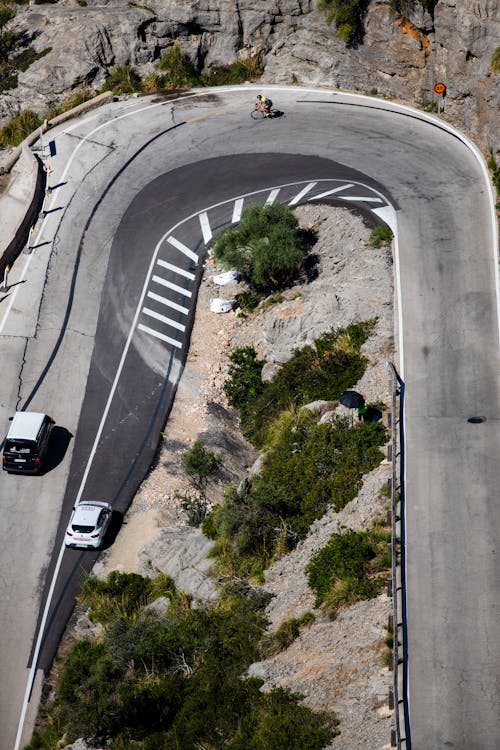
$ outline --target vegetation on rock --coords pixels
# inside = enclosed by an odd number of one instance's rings
[[[112,91],[118,95],[136,92],[142,90],[142,86],[140,77],[136,71],[131,67],[127,65],[115,65],[112,69],[103,86],[101,91]]]
[[[261,693],[262,680],[244,677],[248,666],[259,657],[259,644],[266,630],[262,598],[228,586],[217,605],[191,608],[186,600],[175,596],[165,614],[160,616],[143,608],[140,598],[132,597],[136,604],[120,615],[122,591],[147,589],[156,582],[142,583],[116,573],[112,581],[102,582],[109,600],[103,611],[117,613],[112,617],[103,617],[104,633],[99,641],[85,638],[75,643],[64,665],[57,689],[56,699],[44,712],[45,729],[37,732],[28,748],[52,749],[64,733],[66,743],[81,737],[114,750],[158,750],[176,748],[195,750],[204,747],[214,750],[283,750],[321,750],[337,732],[335,717],[326,713],[315,713],[299,703],[299,697],[281,688]],[[83,604],[90,602],[83,592]]]
[[[390,228],[386,225],[378,225],[371,231],[370,238],[371,245],[376,248],[379,248],[380,246],[390,244],[393,238],[393,234]]]
[[[344,329],[332,330],[323,334],[312,344],[296,350],[271,381],[263,383],[260,376],[264,362],[258,359],[253,347],[238,348],[230,357],[231,363],[224,389],[229,402],[240,414],[242,433],[258,447],[265,444],[268,428],[281,412],[290,407],[298,407],[318,399],[336,400],[342,392],[358,381],[365,369],[367,361],[360,351],[376,321],[369,321],[350,325]]]
[[[325,12],[326,18],[328,23],[334,22],[336,27],[336,36],[345,42],[349,45],[353,45],[362,41],[364,31],[363,24],[363,19],[369,4],[369,0],[319,0],[319,8]]]
[[[191,449],[185,452],[182,458],[182,463],[191,487],[191,492],[184,494],[175,495],[181,502],[181,506],[187,514],[189,524],[196,527],[203,521],[207,514],[208,508],[207,487],[209,478],[217,472],[221,462],[221,455],[208,450],[202,440],[196,440]]]
[[[500,72],[500,47],[496,47],[496,48],[493,53],[491,59],[491,67],[494,72]]]
[[[386,580],[386,574],[391,564],[389,545],[391,537],[390,530],[378,522],[370,529],[363,531],[346,530],[341,533],[332,535],[328,543],[313,555],[306,568],[309,584],[316,594],[315,606],[320,607],[334,615],[339,609],[364,599],[372,598],[378,595]]]
[[[9,120],[0,130],[0,146],[5,147],[18,145],[29,135],[41,125],[42,121],[35,113],[28,109],[21,111],[19,115]]]
[[[299,229],[297,220],[292,210],[287,206],[277,203],[270,205],[254,205],[243,210],[241,220],[237,226],[227,228],[218,235],[213,246],[215,259],[228,268],[237,270],[251,285],[256,291],[269,293],[287,286],[295,279],[302,268],[307,254],[307,250],[303,236]]]

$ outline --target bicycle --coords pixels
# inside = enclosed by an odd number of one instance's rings
[[[265,106],[260,102],[256,102],[254,109],[250,112],[251,118],[257,120],[266,118],[271,118],[276,115],[274,109],[267,110]]]

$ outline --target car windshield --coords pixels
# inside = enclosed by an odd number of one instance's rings
[[[93,526],[77,524],[73,524],[72,526],[72,530],[76,533],[87,534],[89,534],[95,530],[95,527]]]
[[[29,454],[33,452],[35,447],[34,444],[28,441],[21,441],[7,440],[5,444],[4,452],[9,453],[14,453]]]

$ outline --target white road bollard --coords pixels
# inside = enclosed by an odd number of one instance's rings
[[[30,229],[28,240],[28,244],[27,246],[28,252],[31,251],[32,247],[32,239],[34,234],[35,228],[35,227],[33,224]]]
[[[8,265],[5,267],[3,279],[1,290],[5,292],[8,291],[9,286],[8,285],[8,275],[10,270],[10,266]]]

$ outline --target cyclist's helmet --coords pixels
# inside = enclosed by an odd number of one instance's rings
[[[262,100],[262,96],[260,94],[256,96],[257,100],[261,101]]]

